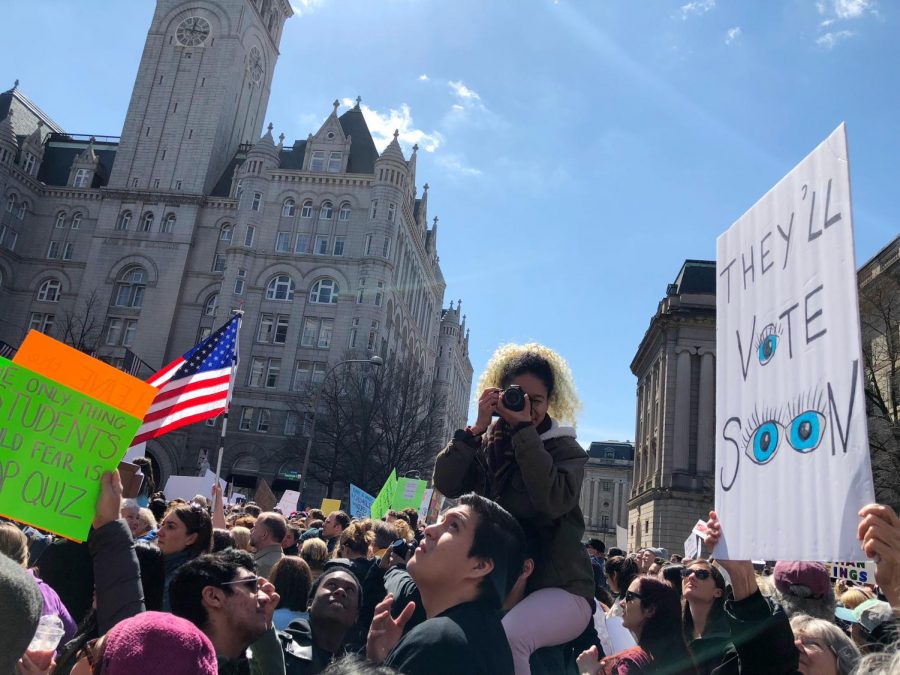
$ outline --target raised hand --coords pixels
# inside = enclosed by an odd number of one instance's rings
[[[716,558],[715,562],[727,572],[730,578],[735,601],[743,600],[758,590],[755,573],[751,561],[745,561],[723,560]],[[707,531],[704,539],[704,543],[708,551],[714,553],[715,546],[720,542],[722,530],[716,511],[710,511],[707,523]]]
[[[114,470],[103,474],[101,478],[101,489],[97,504],[93,521],[93,527],[97,529],[111,522],[119,519],[121,507],[123,488],[118,471]]]
[[[497,409],[497,405],[499,401],[500,389],[495,387],[484,389],[478,401],[478,416],[475,424],[471,429],[477,434],[483,433],[489,427],[494,413]]]
[[[387,656],[400,640],[403,634],[403,628],[412,616],[415,610],[415,603],[410,601],[395,620],[391,615],[391,609],[394,599],[392,594],[388,594],[375,608],[375,614],[368,634],[366,652],[367,658],[379,664],[383,662]]]
[[[878,504],[870,504],[860,510],[861,521],[857,531],[864,553],[876,563],[876,581],[893,607],[900,607],[900,519],[890,506]]]

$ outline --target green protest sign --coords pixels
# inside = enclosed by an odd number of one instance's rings
[[[398,511],[407,508],[412,508],[418,511],[421,505],[425,490],[427,487],[427,481],[410,478],[400,478],[396,485],[391,503],[391,508]]]
[[[101,474],[116,468],[142,421],[0,357],[0,514],[79,542],[87,537],[99,494]]]
[[[396,470],[392,469],[391,473],[383,485],[371,507],[371,518],[376,519],[384,518],[384,516],[391,507],[392,498],[397,481]]]

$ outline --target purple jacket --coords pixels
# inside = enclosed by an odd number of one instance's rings
[[[62,602],[55,590],[34,574],[33,570],[29,569],[37,584],[43,599],[43,605],[42,616],[56,614],[61,620],[65,629],[65,633],[60,643],[60,647],[73,638],[76,632],[77,627],[70,614]]]

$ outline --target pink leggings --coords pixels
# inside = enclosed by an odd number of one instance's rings
[[[531,653],[542,647],[563,644],[579,636],[587,626],[591,618],[591,610],[588,601],[582,597],[558,588],[546,588],[535,591],[526,597],[504,616],[502,623],[512,652],[516,675],[530,675],[531,671],[529,662]]]

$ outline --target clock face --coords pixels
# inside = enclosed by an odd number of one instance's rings
[[[263,73],[263,68],[261,55],[257,47],[253,46],[251,49],[248,58],[248,63],[247,67],[249,75],[253,82],[258,82],[262,79]]]
[[[176,31],[176,36],[178,41],[181,45],[193,47],[203,45],[210,34],[210,25],[208,21],[200,17],[190,17],[182,21],[179,25]]]

